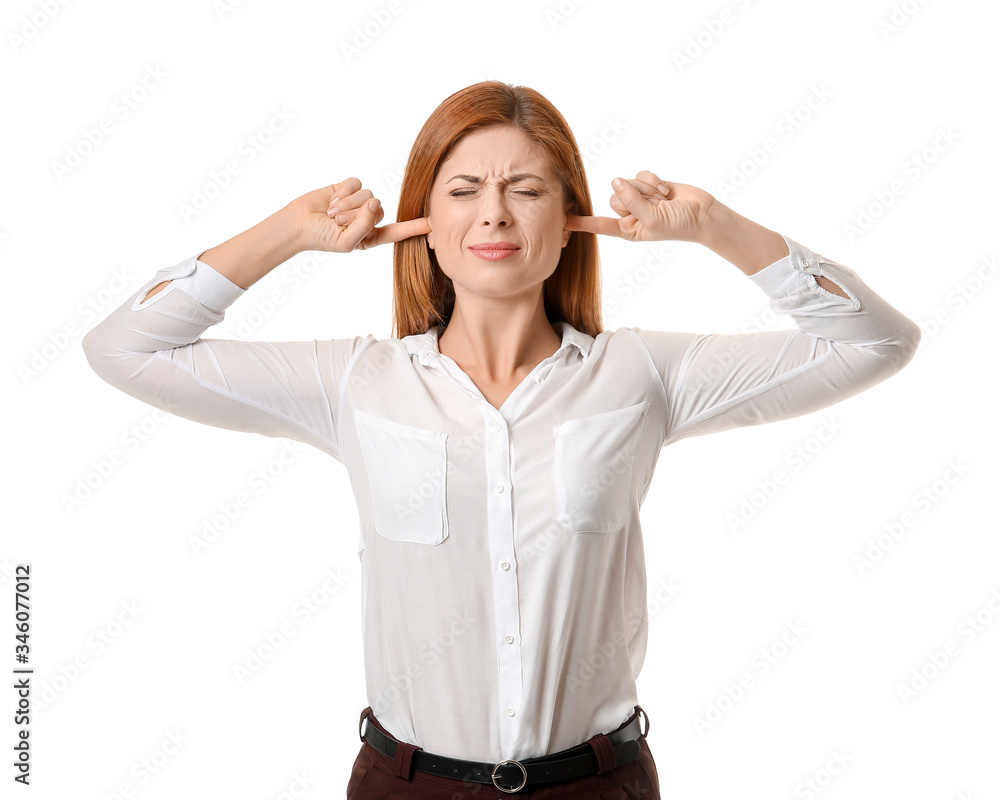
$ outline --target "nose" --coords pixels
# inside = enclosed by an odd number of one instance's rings
[[[485,186],[483,193],[483,198],[479,214],[482,226],[510,227],[512,220],[504,186]]]

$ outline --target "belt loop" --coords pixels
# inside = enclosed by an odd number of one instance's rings
[[[361,713],[359,724],[359,737],[363,743],[365,741],[362,732],[362,728],[364,721],[368,715],[373,712],[370,706],[364,709]]]
[[[412,779],[412,758],[415,751],[423,749],[415,745],[403,742],[398,742],[395,751],[393,765],[393,774],[409,781]]]
[[[614,747],[606,734],[600,732],[586,741],[591,746],[597,758],[598,764],[597,775],[606,771],[615,769],[617,765],[617,759],[614,751]]]
[[[646,721],[645,730],[640,733],[640,739],[644,739],[647,735],[649,730],[650,722],[648,715],[641,706],[637,704],[634,708],[638,714],[645,716]]]

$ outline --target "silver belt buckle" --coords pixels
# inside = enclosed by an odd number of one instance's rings
[[[502,791],[509,793],[514,793],[519,791],[526,785],[527,777],[526,768],[518,761],[512,759],[509,759],[499,762],[495,765],[491,774],[491,778],[494,786]],[[521,784],[515,788],[507,788],[500,785],[497,781],[497,769],[504,764],[514,764],[523,772],[523,778]]]

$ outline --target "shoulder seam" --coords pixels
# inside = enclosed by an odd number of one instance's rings
[[[628,327],[623,329],[628,331],[638,343],[639,347],[645,356],[647,363],[661,391],[668,420],[669,420],[671,406],[667,397],[665,386],[646,344],[636,332],[636,327]],[[667,438],[666,427],[664,425],[664,430],[662,434],[660,448],[661,450]]]

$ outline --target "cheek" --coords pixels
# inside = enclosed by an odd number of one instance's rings
[[[476,215],[466,207],[452,209],[446,214],[440,216],[436,219],[438,236],[437,240],[439,248],[445,247],[458,250],[462,247],[469,235],[475,223]],[[430,221],[433,228],[435,221]]]
[[[559,209],[549,209],[533,208],[527,210],[522,219],[522,225],[526,231],[531,231],[531,238],[535,240],[539,246],[547,245],[553,242],[560,246],[565,225],[565,217]]]
[[[462,213],[462,209],[431,209],[427,217],[431,232],[427,234],[429,246],[437,251],[460,249],[464,238],[466,237],[470,228],[472,221],[467,213]]]

